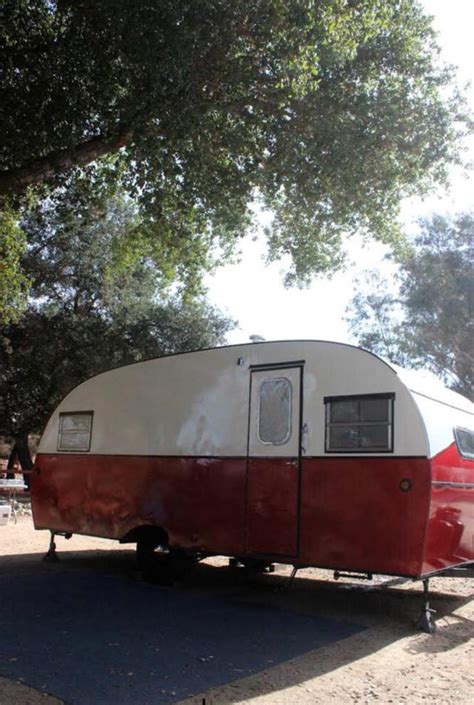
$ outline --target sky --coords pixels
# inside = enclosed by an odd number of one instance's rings
[[[248,342],[250,335],[257,334],[268,340],[299,339],[320,339],[354,343],[345,320],[346,309],[354,293],[354,278],[361,275],[365,269],[378,268],[390,276],[392,269],[384,259],[388,248],[376,243],[364,247],[355,239],[348,245],[348,263],[346,269],[330,278],[316,278],[308,289],[288,289],[283,286],[282,262],[266,266],[264,262],[265,246],[263,239],[258,237],[264,222],[262,218],[252,234],[243,241],[240,262],[234,265],[226,265],[207,278],[206,284],[209,288],[209,300],[232,319],[238,322],[238,326],[228,334],[227,341],[231,344]],[[463,85],[474,79],[474,43],[471,38],[474,25],[474,0],[424,0],[423,5],[434,18],[433,23],[438,33],[444,62],[458,66],[458,84]],[[423,201],[411,198],[402,204],[402,220],[408,230],[414,227],[418,217],[427,217],[433,212],[448,214],[474,206],[474,178],[458,170],[452,173],[450,193],[438,192]],[[470,103],[474,109],[474,85],[466,92]],[[465,145],[474,161],[474,138]]]

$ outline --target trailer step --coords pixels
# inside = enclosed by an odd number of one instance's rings
[[[373,574],[368,572],[366,573],[354,573],[335,570],[334,573],[334,579],[339,580],[340,578],[344,578],[362,580],[373,580]]]

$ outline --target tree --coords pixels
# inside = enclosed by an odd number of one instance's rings
[[[347,311],[351,333],[357,338],[359,345],[398,364],[407,364],[406,356],[400,349],[399,342],[401,334],[401,324],[403,317],[403,311],[399,301],[399,286],[392,280],[391,284],[376,270],[364,271],[363,276],[355,280],[355,294]]]
[[[358,293],[352,302],[349,319],[352,331],[362,346],[395,362],[412,367],[427,367],[457,391],[473,399],[474,362],[474,214],[464,213],[450,219],[437,215],[420,223],[420,229],[409,250],[399,258],[398,282],[388,282],[373,274],[370,278],[368,291]]]
[[[80,180],[64,191],[24,211],[21,225],[28,237],[28,247],[23,259],[24,268],[31,280],[30,298],[26,312],[20,320],[0,327],[0,434],[14,439],[13,451],[18,453],[24,469],[32,465],[27,445],[29,432],[40,432],[50,414],[68,391],[86,378],[113,367],[164,354],[217,345],[222,342],[232,323],[207,303],[202,295],[186,296],[179,292],[179,278],[176,272],[161,272],[153,261],[141,254],[112,267],[116,248],[121,238],[139,234],[139,221],[133,205],[111,197],[109,192],[96,194],[92,208],[88,183]]]
[[[2,70],[0,77],[0,192],[14,195],[111,154],[117,155],[114,179],[119,177],[131,195],[139,198],[153,223],[152,238],[192,243],[196,237],[229,247],[250,223],[249,203],[256,197],[276,214],[268,238],[270,259],[289,254],[293,263],[288,282],[305,282],[313,272],[329,272],[341,263],[340,245],[343,235],[365,232],[387,242],[397,236],[393,225],[401,198],[445,179],[447,165],[458,159],[457,140],[470,124],[452,81],[452,71],[439,65],[437,44],[430,20],[415,0],[234,0],[154,1],[110,0],[5,0],[0,11]]]
[[[26,305],[26,294],[28,286],[28,280],[21,267],[21,259],[26,247],[26,240],[23,232],[17,223],[15,211],[10,207],[6,207],[0,213],[0,320],[7,322],[17,320]]]

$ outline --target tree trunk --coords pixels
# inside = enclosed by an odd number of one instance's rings
[[[30,488],[31,480],[30,472],[33,467],[33,462],[32,460],[28,441],[29,435],[27,432],[16,436],[10,454],[7,466],[7,470],[13,470],[17,458],[22,470],[27,472],[23,474],[24,482],[28,489]],[[7,479],[14,479],[14,473],[7,473]]]
[[[116,151],[126,145],[130,138],[131,131],[123,129],[120,133],[112,137],[102,136],[97,136],[73,148],[59,150],[48,155],[37,159],[27,165],[0,172],[0,194],[16,194],[24,192],[28,187],[49,180],[58,173],[74,166],[81,166],[89,163],[108,153]]]
[[[16,443],[14,442],[11,448],[9,458],[8,458],[6,479],[14,479],[14,472],[7,472],[14,470],[16,460],[17,456],[17,452]]]

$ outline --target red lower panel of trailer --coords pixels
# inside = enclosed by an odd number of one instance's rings
[[[474,561],[474,461],[459,454],[456,444],[454,443],[431,459],[432,489],[430,512],[427,528],[427,535],[424,558],[423,573],[430,573],[464,562]]]
[[[33,480],[32,497],[35,527],[119,539],[138,526],[160,526],[167,532],[171,544],[204,552],[236,556],[253,555],[295,564],[413,576],[473,558],[473,491],[467,504],[460,494],[440,495],[435,486],[430,510],[432,491],[430,461],[425,458],[379,457],[349,458],[304,458],[300,464],[296,458],[225,458],[117,456],[66,454],[38,454]]]

